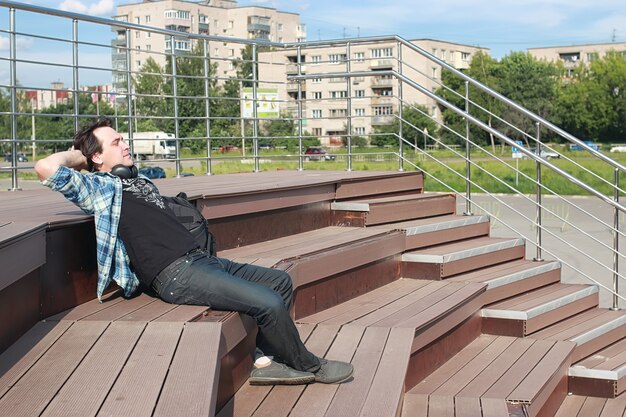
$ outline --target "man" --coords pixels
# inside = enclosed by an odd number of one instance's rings
[[[292,282],[288,274],[279,270],[238,263],[212,256],[201,250],[192,235],[176,218],[174,214],[164,203],[155,185],[145,177],[137,175],[128,146],[119,133],[112,129],[110,120],[102,119],[82,129],[77,133],[71,150],[53,154],[37,162],[34,168],[43,184],[59,192],[87,213],[94,215],[97,245],[98,281],[97,295],[99,300],[113,278],[128,297],[136,292],[140,284],[155,291],[163,301],[179,304],[205,305],[218,310],[233,310],[252,316],[258,323],[257,358],[249,380],[251,384],[300,384],[314,382],[337,383],[349,380],[353,371],[352,364],[318,358],[305,348],[288,313],[292,300]],[[83,169],[88,169],[90,173],[79,173]]]

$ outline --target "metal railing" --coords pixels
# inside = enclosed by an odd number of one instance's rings
[[[620,176],[626,168],[598,150],[459,71],[456,67],[401,37],[391,36],[294,43],[279,43],[179,32],[67,12],[0,0],[0,35],[8,39],[9,48],[0,58],[0,68],[10,76],[0,84],[0,149],[11,154],[10,166],[0,167],[0,172],[10,172],[13,191],[19,189],[19,174],[32,170],[32,162],[19,163],[18,154],[30,148],[45,153],[68,147],[74,131],[87,120],[107,114],[120,132],[127,132],[133,150],[143,131],[162,131],[174,135],[166,158],[139,162],[143,164],[173,165],[174,176],[182,176],[189,168],[210,175],[237,163],[241,170],[261,171],[266,166],[304,170],[321,166],[317,161],[307,162],[305,147],[320,144],[337,147],[335,162],[325,162],[336,169],[380,169],[423,170],[432,189],[454,192],[465,202],[464,214],[483,212],[490,215],[495,223],[525,238],[535,250],[535,261],[543,261],[544,253],[561,261],[569,275],[599,284],[610,296],[612,308],[619,309],[622,253],[618,250],[625,207],[621,202]],[[40,74],[57,74],[71,81],[66,89],[49,86]],[[580,200],[561,195],[558,188],[565,181],[589,197]],[[63,52],[53,56],[28,52],[40,43]],[[494,112],[477,100],[478,95],[486,95],[505,111]],[[115,88],[105,91],[88,85],[92,79],[112,81]],[[415,124],[412,114],[434,122],[436,130]],[[575,253],[575,262],[564,260],[563,251]],[[500,194],[504,192],[516,196],[515,204]],[[451,175],[452,181],[441,181],[442,172]],[[54,24],[65,37],[48,30]],[[146,48],[145,39],[151,39],[151,48]],[[36,23],[45,16],[46,26]],[[364,142],[379,146],[363,148]],[[543,157],[547,150],[554,159]],[[579,150],[568,151],[568,144]]]

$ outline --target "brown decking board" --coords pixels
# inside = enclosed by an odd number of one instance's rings
[[[626,338],[621,340],[609,346],[578,362],[571,367],[569,373],[569,391],[577,395],[587,395],[608,398],[614,398],[620,395],[626,391]]]
[[[567,396],[558,410],[554,417],[578,417],[622,417],[626,416],[626,393],[615,399],[609,399],[589,397],[574,395]]]

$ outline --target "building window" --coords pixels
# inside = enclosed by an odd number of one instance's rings
[[[140,33],[140,31],[136,31],[135,34],[135,38],[140,38],[141,31]]]
[[[146,15],[144,19],[145,23],[150,23],[151,20],[151,16],[150,15]]]
[[[313,93],[313,97],[311,98],[316,99],[321,99],[322,97],[322,92],[320,91],[316,91],[314,92]]]
[[[216,56],[219,56],[219,48],[214,48],[214,54],[212,55]]]
[[[232,57],[235,55],[235,50],[233,49],[229,49],[229,56]]]
[[[393,90],[391,89],[381,89],[379,93],[380,96],[393,96]]]
[[[592,53],[587,53],[587,61],[589,62],[593,62],[599,59],[599,53],[597,52],[590,52]]]
[[[365,127],[355,127],[355,134],[358,135],[365,135]]]
[[[234,21],[230,20],[229,20],[228,24],[228,28],[231,29],[235,28],[234,27]]]
[[[345,109],[331,109],[330,112],[330,116],[333,117],[345,117],[347,114],[347,110]]]
[[[207,15],[201,14],[199,16],[199,23],[206,24],[210,23],[209,22],[209,19]]]
[[[355,52],[354,54],[354,58],[356,62],[363,62],[365,57],[365,53],[363,52]]]
[[[138,60],[136,62],[136,67],[138,70],[141,66],[141,62],[142,61]]]
[[[320,128],[312,128],[312,134],[315,136],[321,136],[322,134],[322,129]]]
[[[329,57],[329,62],[332,63],[339,63],[347,61],[347,55],[345,54],[330,54]]]
[[[373,58],[381,58],[392,57],[393,55],[393,48],[378,48],[370,50],[370,57]]]
[[[469,62],[471,54],[467,52],[461,52],[461,60],[464,62]]]
[[[146,32],[146,38],[150,38],[151,36],[151,32]]]
[[[365,97],[365,90],[355,90],[354,93],[355,93],[355,97]]]
[[[140,17],[135,17],[135,22],[136,24],[140,24]]]
[[[442,49],[441,52],[441,59],[445,61],[447,59],[446,50]]]
[[[454,61],[455,57],[455,52],[453,51],[449,51],[449,59],[450,61]]]
[[[437,48],[432,48],[432,55],[436,57],[437,55]]]
[[[278,31],[282,31],[283,29],[283,25],[282,23],[278,23]]]
[[[139,44],[136,48],[136,50],[138,55],[141,54],[141,47]]]
[[[432,72],[431,76],[433,79],[437,79],[437,69],[436,67],[432,67]]]
[[[355,113],[355,116],[359,116],[361,117],[365,116],[365,109],[363,108],[356,108],[354,109]]]
[[[149,51],[151,51],[151,44],[147,44],[146,46],[146,50]]]
[[[189,11],[179,10],[166,10],[165,13],[165,18],[168,19],[173,19],[190,20],[191,16]]]
[[[330,91],[330,98],[334,99],[341,98],[346,98],[347,96],[347,91],[343,90],[341,91]]]
[[[320,55],[315,55],[311,56],[311,62],[314,63],[321,63],[322,59],[322,56]]]
[[[317,119],[322,117],[322,110],[320,109],[313,109],[312,112],[312,118]]]
[[[323,82],[322,81],[322,79],[320,78],[313,78],[312,81],[312,83],[316,83],[315,84]]]
[[[218,28],[219,26],[219,21],[216,19],[214,19],[214,23],[213,24],[214,28]]]
[[[373,114],[376,116],[393,115],[393,110],[391,106],[372,106]]]

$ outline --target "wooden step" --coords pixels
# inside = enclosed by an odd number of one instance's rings
[[[622,394],[626,391],[626,339],[622,339],[617,342],[572,365],[569,370],[569,389],[571,393],[583,396],[590,396],[608,398],[615,398]]]
[[[374,229],[393,230],[399,230],[403,231],[406,237],[406,241],[405,250],[412,250],[460,240],[489,235],[489,230],[490,220],[488,216],[475,216],[445,215],[440,216],[375,226],[371,227]]]
[[[217,417],[240,417],[263,416],[281,417],[292,416],[359,416],[394,417],[399,414],[404,396],[404,382],[414,333],[410,329],[377,327],[299,324],[299,330],[307,348],[320,357],[351,362],[355,368],[351,381],[341,384],[314,384],[295,386],[258,386],[244,385],[220,411]]]
[[[438,282],[410,279],[400,279],[391,283],[336,306],[298,320],[300,323],[368,326],[383,327],[400,327],[413,329],[415,336],[411,352],[420,350],[475,314],[480,308],[485,284],[469,283]]]
[[[557,411],[554,417],[571,417],[575,416],[586,417],[622,417],[626,416],[626,394],[623,394],[618,397],[613,399],[599,398],[590,396],[570,395],[567,396],[560,407]]]
[[[475,340],[438,369],[406,393],[405,398],[406,416],[427,414],[410,413],[415,404],[423,406],[424,402],[435,405],[440,414],[430,412],[427,416],[455,415],[455,407],[459,404],[473,404],[473,408],[479,410],[483,407],[507,405],[502,410],[520,408],[527,414],[513,414],[518,415],[538,416],[556,403],[555,397],[560,397],[559,405],[566,394],[566,372],[571,362],[570,356],[576,344],[566,341],[549,341],[517,338],[502,336],[483,335]],[[496,415],[505,416],[509,414],[505,413]]]
[[[402,276],[420,279],[442,279],[481,268],[514,260],[522,259],[525,255],[525,239],[519,239],[481,237],[404,253],[402,257]]]
[[[555,283],[490,305],[480,310],[483,318],[483,329],[484,333],[512,336],[523,337],[571,316],[594,307],[598,306],[598,285],[581,285]]]
[[[453,194],[417,193],[397,196],[372,198],[347,201],[336,201],[331,204],[332,225],[361,227],[435,216],[446,215],[455,213],[456,207],[456,200]]]
[[[617,311],[601,308],[594,308],[571,317],[546,328],[535,333],[531,337],[539,339],[554,340],[569,340],[573,342],[577,345],[572,357],[574,363],[626,337],[626,311],[622,310]]]
[[[448,279],[453,281],[466,282],[482,282],[487,284],[487,291],[485,295],[486,304],[491,304],[522,293],[555,283],[560,282],[561,263],[554,261],[538,262],[521,259],[454,276]]]
[[[299,318],[333,306],[373,289],[389,283],[399,277],[399,257],[404,248],[404,235],[399,231],[374,230],[366,228],[330,227],[244,247],[223,251],[219,255],[237,261],[285,270],[291,275],[295,289],[294,308],[294,317]]]

